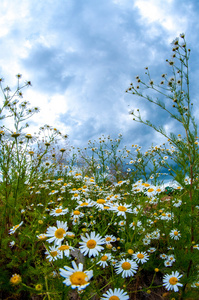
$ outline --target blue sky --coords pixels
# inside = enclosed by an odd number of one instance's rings
[[[141,124],[134,122],[128,110],[138,108],[146,118],[164,126],[167,130],[178,132],[177,128],[172,121],[148,104],[125,92],[129,85],[134,80],[136,75],[142,76],[145,72],[144,67],[149,66],[154,79],[159,78],[166,68],[165,58],[170,58],[171,52],[171,43],[181,32],[185,33],[187,42],[192,51],[190,62],[192,95],[195,106],[194,111],[198,122],[197,90],[199,55],[199,44],[198,40],[199,24],[198,20],[199,12],[199,2],[183,0],[61,0],[54,1],[48,0],[43,1],[29,0],[1,0],[0,21],[0,76],[5,78],[5,84],[14,87],[16,80],[15,75],[19,73],[23,75],[23,79],[32,81],[32,87],[25,91],[24,99],[29,101],[35,106],[39,106],[41,111],[31,120],[31,133],[38,130],[41,125],[48,124],[57,128],[62,132],[69,135],[70,144],[82,148],[87,145],[89,139],[93,140],[103,135],[110,135],[115,139],[120,132],[123,136],[124,145],[138,144],[144,147],[160,144],[164,141],[157,133]]]

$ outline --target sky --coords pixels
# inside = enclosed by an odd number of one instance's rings
[[[144,76],[146,66],[150,68],[153,78],[160,80],[162,74],[167,68],[165,60],[171,57],[171,42],[182,33],[185,33],[187,42],[191,51],[190,65],[191,91],[195,106],[194,113],[199,124],[199,117],[197,103],[197,80],[199,73],[199,41],[198,37],[199,29],[199,2],[195,0],[62,0],[53,1],[49,0],[41,1],[31,0],[1,0],[0,19],[0,77],[4,78],[4,84],[14,88],[16,84],[16,74],[21,73],[23,81],[30,80],[33,86],[24,91],[24,100],[30,101],[33,106],[38,106],[41,111],[30,120],[29,132],[38,131],[40,126],[47,124],[57,128],[64,134],[68,134],[70,145],[82,148],[87,145],[88,140],[98,139],[102,134],[116,139],[119,134],[123,134],[123,145],[138,144],[145,148],[153,144],[158,145],[165,141],[160,135],[144,125],[133,121],[132,116],[128,113],[132,109],[139,108],[143,116],[157,124],[163,125],[168,131],[178,132],[179,128],[166,116],[149,104],[125,92],[131,82],[135,80],[136,75]]]

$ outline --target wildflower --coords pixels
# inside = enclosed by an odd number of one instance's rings
[[[73,250],[74,250],[74,248],[66,244],[67,245],[62,245],[58,247],[58,249],[61,253],[61,259],[63,259],[63,256],[69,257],[70,255],[70,251]]]
[[[112,299],[119,300],[128,300],[129,298],[130,297],[126,294],[128,293],[123,291],[125,290],[119,288],[115,288],[113,291],[111,288],[105,293],[104,293],[100,299],[103,300],[114,300]]]
[[[10,283],[13,285],[17,285],[20,284],[22,280],[21,276],[15,273],[15,275],[14,273],[10,279]]]
[[[9,245],[11,248],[15,245],[15,241],[11,241],[9,244]]]
[[[68,229],[67,222],[59,221],[57,221],[57,227],[54,226],[52,227],[47,228],[46,236],[49,237],[50,237],[47,241],[50,243],[55,242],[55,245],[60,245],[66,235],[67,229]]]
[[[167,259],[167,255],[163,253],[161,255],[160,253],[160,258],[165,259]]]
[[[36,283],[35,288],[37,291],[41,291],[43,288],[42,284],[37,284]]]
[[[147,262],[148,258],[149,260],[149,255],[145,252],[137,252],[133,254],[133,258],[138,262],[141,262],[142,264],[146,262]]]
[[[83,237],[80,238],[84,241],[79,243],[82,246],[78,247],[80,248],[80,252],[84,254],[85,255],[89,254],[89,257],[94,256],[94,257],[97,256],[100,251],[104,249],[101,245],[105,243],[104,237],[103,239],[98,233],[96,236],[95,231],[93,233],[92,231],[89,237],[88,233],[86,233],[86,237],[81,236]]]
[[[136,262],[132,260],[128,259],[124,259],[120,261],[115,265],[116,271],[117,275],[118,274],[122,273],[122,276],[123,278],[133,276],[136,272],[136,271],[138,268],[138,266]]]
[[[44,234],[39,234],[41,235],[37,235],[37,238],[42,241],[46,240],[47,238],[48,237]]]
[[[115,204],[113,205],[109,208],[115,212],[117,212],[117,216],[121,216],[120,215],[124,217],[126,220],[126,213],[129,212],[127,213],[132,213],[131,205],[123,204],[125,205]]]
[[[178,229],[174,229],[169,233],[171,234],[169,234],[172,239],[177,240],[181,237],[181,235],[179,231],[176,230]]]
[[[97,263],[98,264],[104,268],[107,266],[108,266],[108,265],[107,261],[111,259],[111,254],[109,253],[105,253]]]
[[[64,209],[63,210],[62,206],[60,206],[54,209],[50,212],[50,215],[55,216],[66,215],[64,214],[68,213],[68,208]]]
[[[115,242],[116,241],[116,237],[112,235],[105,235],[104,239],[105,237],[105,243],[108,244],[112,242]]]
[[[179,288],[177,287],[182,286],[184,285],[180,283],[179,284],[179,279],[183,276],[181,275],[180,275],[178,271],[172,271],[172,274],[171,275],[167,274],[163,277],[163,287],[164,285],[167,290],[174,290],[174,292],[178,292]]]
[[[47,255],[46,258],[47,259],[51,262],[52,261],[54,261],[58,259],[59,258],[61,258],[61,253],[58,249],[58,247],[54,246],[48,248],[50,249],[46,251],[45,254]]]
[[[77,266],[74,260],[72,263],[73,269],[67,266],[64,266],[64,270],[63,268],[58,269],[60,270],[60,275],[66,279],[62,282],[66,284],[66,286],[70,286],[71,284],[71,288],[75,289],[76,287],[80,292],[83,288],[84,289],[90,284],[89,281],[93,276],[93,272],[92,270],[88,271],[83,271],[83,264],[81,263]]]
[[[152,253],[156,251],[156,248],[152,247],[147,250],[149,253]]]
[[[169,267],[172,266],[172,261],[168,260],[167,258],[164,262],[165,267]]]
[[[23,221],[21,222],[17,225],[13,226],[9,231],[9,234],[14,234],[19,227],[23,224]]]

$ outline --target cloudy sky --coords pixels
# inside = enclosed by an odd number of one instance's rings
[[[178,130],[170,120],[148,104],[125,92],[137,74],[142,75],[146,66],[150,68],[154,78],[160,78],[166,67],[165,59],[171,56],[171,42],[181,33],[185,33],[187,42],[192,51],[190,64],[191,68],[192,97],[197,97],[196,85],[199,71],[199,41],[198,37],[199,27],[199,2],[195,0],[74,0],[41,1],[33,0],[1,0],[0,19],[0,76],[5,79],[5,84],[14,87],[16,80],[15,75],[19,73],[23,75],[23,79],[32,81],[32,87],[25,91],[24,100],[28,100],[35,106],[39,106],[41,111],[31,120],[31,129],[37,130],[41,125],[48,124],[57,128],[62,132],[69,135],[70,144],[81,148],[87,145],[87,141],[96,139],[103,134],[116,138],[119,133],[123,134],[124,145],[137,144],[141,146],[160,144],[163,140],[149,128],[132,120],[132,116],[128,113],[130,109],[139,108],[147,119],[152,119],[165,126],[169,130]],[[197,117],[199,112],[196,105],[195,112]]]

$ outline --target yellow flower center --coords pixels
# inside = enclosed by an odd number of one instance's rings
[[[90,249],[94,249],[95,248],[97,243],[96,242],[95,240],[91,239],[92,240],[87,241],[87,247]]]
[[[142,253],[138,253],[140,254],[137,254],[137,258],[142,259],[144,258],[144,255]]]
[[[111,296],[111,297],[107,299],[112,300],[117,300],[121,299],[117,296],[113,296],[115,295]]]
[[[101,261],[106,261],[108,258],[107,254],[106,256],[105,254],[103,257],[102,255]]]
[[[62,211],[63,210],[59,208],[58,210],[57,208],[55,212],[57,213],[61,213]]]
[[[88,277],[84,272],[78,271],[76,272],[75,272],[71,275],[70,276],[70,280],[73,286],[74,285],[78,285],[76,286],[81,285],[79,286],[84,285],[88,282],[85,279]]]
[[[128,254],[132,255],[134,252],[132,249],[128,249]]]
[[[59,239],[63,238],[66,233],[66,231],[62,228],[58,228],[55,232],[55,237]]]
[[[178,235],[178,231],[174,231],[174,235],[177,236]]]
[[[98,199],[97,202],[99,204],[103,204],[107,201],[103,199],[102,199]]]
[[[50,254],[51,256],[56,257],[58,253],[57,251],[51,251]]]
[[[110,241],[111,239],[111,237],[106,237],[106,241]]]
[[[66,245],[63,245],[58,248],[61,252],[62,251],[70,249],[70,246]]]
[[[148,192],[153,192],[154,190],[155,189],[152,188],[148,189]]]
[[[166,214],[164,213],[162,213],[162,216],[166,216]]]
[[[172,285],[176,285],[178,281],[179,280],[175,277],[171,277],[169,280],[169,283]]]
[[[47,238],[44,234],[40,234],[38,237],[39,240],[45,240]]]
[[[121,265],[124,270],[129,270],[131,268],[131,264],[128,262],[123,262],[125,263],[121,263],[123,264]]]
[[[128,209],[124,206],[119,206],[118,209],[120,211],[126,211]]]
[[[21,281],[21,276],[17,274],[15,274],[11,277],[10,282],[11,284],[15,285],[19,284],[22,280]]]
[[[72,213],[75,215],[80,215],[80,211],[76,210]]]
[[[81,202],[80,206],[87,206],[89,204],[86,202],[82,203]]]
[[[78,194],[76,193],[75,192],[74,197],[78,197]]]

